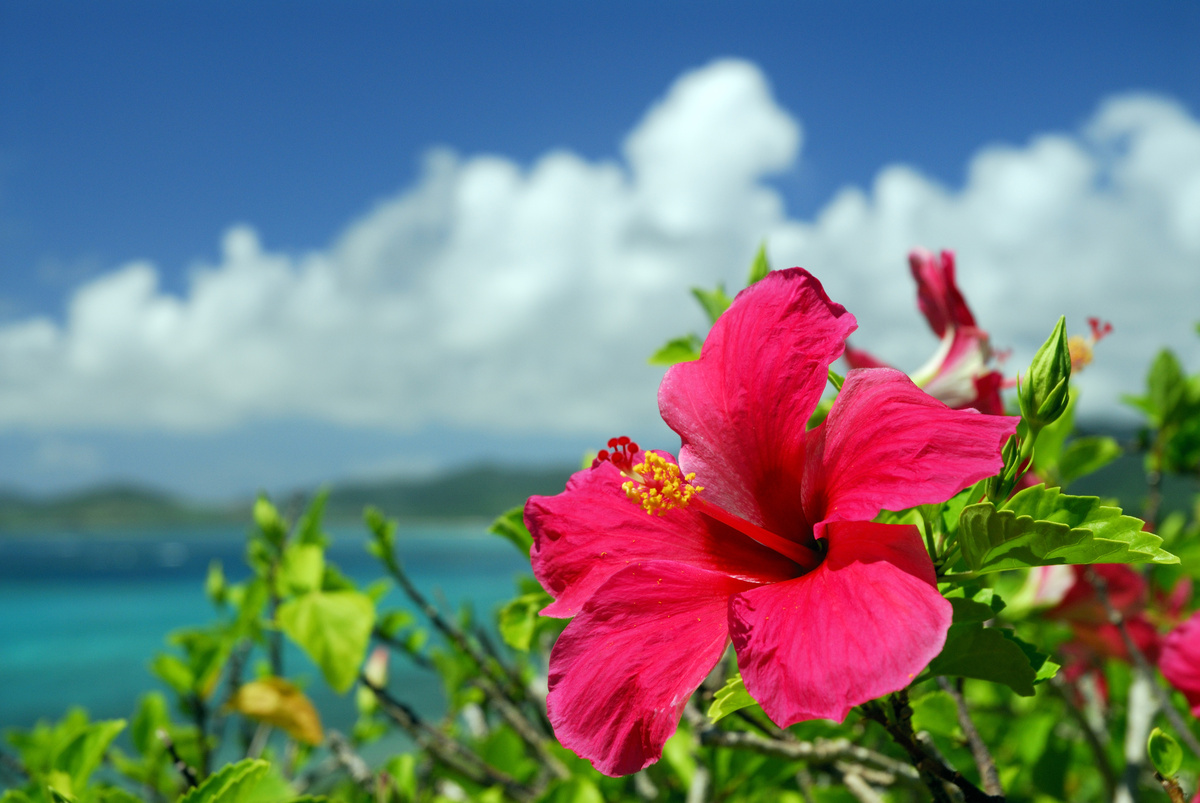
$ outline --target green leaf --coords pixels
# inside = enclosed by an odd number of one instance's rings
[[[1032,696],[1035,692],[1033,686],[1037,673],[1025,651],[1004,629],[983,626],[977,623],[951,625],[944,648],[928,667],[932,674],[985,680],[1005,684],[1021,696]]]
[[[716,692],[707,714],[710,721],[714,723],[735,711],[758,704],[745,688],[742,678],[740,673],[728,679],[723,687]]]
[[[983,623],[993,618],[1006,606],[1002,599],[990,589],[983,589],[968,599],[964,597],[947,597],[953,609],[953,624]]]
[[[185,695],[191,692],[195,683],[195,677],[192,671],[184,662],[174,655],[163,653],[158,653],[150,664],[150,671],[162,680],[175,691],[181,695]]]
[[[828,369],[828,381],[834,386],[835,390],[840,392],[845,380],[843,376],[838,374],[831,369]]]
[[[521,551],[524,555],[529,556],[532,543],[532,536],[526,527],[523,520],[524,506],[511,508],[495,519],[489,528],[489,532],[500,536],[508,540]]]
[[[747,286],[752,285],[765,277],[770,271],[770,267],[766,252],[766,244],[765,240],[760,246],[751,266],[747,282]]]
[[[938,690],[924,695],[911,703],[913,714],[912,722],[915,730],[925,730],[935,734],[953,736],[960,731],[957,706],[952,697],[944,691]]]
[[[720,316],[732,304],[732,299],[727,296],[723,286],[719,284],[715,289],[711,290],[696,287],[692,289],[692,293],[704,309],[710,320],[714,324]]]
[[[701,357],[702,340],[695,334],[688,335],[672,339],[650,356],[648,363],[652,365],[669,366],[679,363],[697,360]]]
[[[166,727],[169,723],[168,705],[165,697],[160,692],[148,692],[141,697],[131,728],[131,737],[135,749],[143,756],[160,753],[164,747],[157,736],[158,730]]]
[[[1183,757],[1181,748],[1176,740],[1169,734],[1156,727],[1152,731],[1148,739],[1147,749],[1150,760],[1157,772],[1165,778],[1172,778],[1178,773]]]
[[[100,764],[106,751],[113,740],[126,726],[125,720],[101,721],[90,725],[70,741],[60,754],[55,766],[70,775],[72,792],[78,793],[86,787],[88,779]]]
[[[110,787],[103,790],[101,794],[103,803],[143,803],[142,799],[123,789],[114,787]]]
[[[285,548],[279,569],[277,585],[282,596],[290,596],[307,593],[321,588],[325,567],[324,547],[318,545],[296,541]]]
[[[327,682],[337,693],[345,693],[353,684],[364,659],[375,618],[374,604],[366,595],[352,591],[312,592],[288,601],[279,607],[277,617],[280,628],[308,654],[321,670]]]
[[[605,798],[592,780],[585,777],[575,777],[558,782],[551,787],[551,791],[542,799],[547,803],[604,803]]]
[[[1104,436],[1090,436],[1076,439],[1067,445],[1059,461],[1058,472],[1061,482],[1065,485],[1102,468],[1121,456],[1123,450],[1113,438]],[[1037,449],[1041,448],[1041,436],[1037,442]]]
[[[228,585],[224,575],[222,565],[219,560],[214,559],[210,562],[205,582],[205,593],[214,604],[222,605],[226,602]]]
[[[1160,548],[1159,536],[1142,531],[1143,521],[1123,514],[1119,508],[1102,505],[1097,497],[1071,496],[1040,485],[1019,492],[998,509],[989,501],[965,507],[960,517],[959,540],[968,566],[976,573],[1045,565],[1111,563],[1147,563],[1172,564],[1180,562],[1177,557]]]
[[[544,591],[522,595],[505,604],[499,613],[498,627],[503,640],[510,646],[523,652],[528,652],[537,624],[538,612],[553,600]]]
[[[269,767],[268,762],[258,759],[247,759],[228,765],[218,772],[210,776],[206,780],[179,799],[178,803],[240,803],[267,772]]]
[[[1018,385],[1018,399],[1023,419],[1037,430],[1052,423],[1064,413],[1070,400],[1069,383],[1071,372],[1071,361],[1065,327],[1065,318],[1060,316],[1054,330],[1035,355],[1023,383]]]
[[[330,492],[329,488],[322,488],[315,495],[297,525],[297,542],[301,544],[320,546],[327,546],[327,540],[322,529],[322,521],[326,505]]]

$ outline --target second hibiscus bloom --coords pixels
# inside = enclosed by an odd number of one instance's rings
[[[662,417],[683,441],[678,463],[668,454],[617,443],[617,451],[571,478],[563,494],[531,498],[524,514],[534,539],[531,556],[535,575],[555,600],[543,614],[574,618],[552,649],[547,709],[559,740],[609,775],[633,773],[658,759],[689,698],[732,641],[746,687],[779,726],[815,718],[843,719],[852,706],[904,687],[939,653],[951,620],[951,606],[937,591],[933,564],[915,527],[871,523],[880,510],[940,502],[1001,469],[1000,448],[1016,428],[1017,419],[949,408],[916,387],[902,372],[886,368],[851,370],[825,422],[810,432],[805,428],[856,320],[802,268],[772,273],[742,293],[712,327],[699,360],[670,368],[658,393]]]

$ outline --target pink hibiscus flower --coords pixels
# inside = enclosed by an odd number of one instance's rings
[[[674,366],[666,373],[658,397],[663,419],[683,440],[679,460],[621,439],[591,467],[574,475],[561,495],[529,499],[524,518],[534,538],[531,555],[534,574],[555,600],[542,614],[574,618],[555,644],[550,658],[548,713],[560,741],[610,776],[636,772],[658,759],[688,699],[733,641],[746,687],[779,726],[815,718],[843,719],[852,706],[904,687],[941,651],[952,610],[936,589],[934,568],[915,527],[871,523],[880,510],[939,502],[1001,469],[1000,447],[1015,430],[1017,419],[948,409],[894,369],[851,370],[825,422],[810,432],[805,428],[855,321],[805,270],[776,271],[742,292],[711,329],[699,360]]]
[[[917,248],[909,254],[910,267],[918,286],[918,304],[934,332],[941,340],[939,348],[927,363],[912,374],[913,381],[931,395],[955,409],[973,408],[989,414],[1004,414],[1000,393],[1004,380],[1000,373],[987,367],[992,356],[988,334],[977,326],[973,315],[956,285],[954,253],[944,250],[939,256]],[[846,359],[852,368],[883,367],[887,365],[868,352],[847,346]]]
[[[1200,612],[1196,612],[1188,619],[1169,633],[1163,644],[1159,661],[1159,669],[1170,684],[1184,695],[1194,716],[1200,716]]]

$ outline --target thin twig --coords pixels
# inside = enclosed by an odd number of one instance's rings
[[[876,791],[873,787],[869,784],[857,773],[850,772],[842,774],[842,782],[848,791],[861,803],[885,803],[884,799]]]
[[[1200,758],[1200,743],[1193,734],[1188,725],[1171,702],[1169,693],[1155,679],[1155,671],[1128,631],[1122,613],[1113,606],[1107,590],[1107,583],[1100,574],[1089,567],[1086,574],[1106,612],[1109,622],[1116,627],[1129,654],[1137,670],[1146,675],[1160,707],[1172,726],[1194,755]]]
[[[360,681],[374,692],[383,711],[405,730],[417,744],[449,767],[475,782],[487,786],[500,786],[508,796],[522,803],[531,803],[537,796],[536,792],[517,781],[506,773],[494,767],[444,733],[425,724],[413,710],[390,695],[386,690],[360,675]]]
[[[974,760],[979,772],[984,791],[991,795],[1004,795],[994,760],[971,718],[967,705],[960,688],[944,677],[938,677],[938,684],[953,700],[956,706],[959,725],[967,739]]]
[[[894,776],[895,780],[912,783],[920,780],[918,773],[913,767],[885,755],[854,744],[845,739],[805,741],[786,741],[771,739],[745,731],[728,731],[709,727],[699,730],[700,743],[705,745],[744,750],[787,760],[798,760],[821,766],[832,766],[839,761],[855,762],[877,768]]]
[[[361,788],[370,794],[375,792],[374,777],[366,762],[354,751],[345,736],[336,730],[330,730],[326,740],[332,754],[339,766],[343,768],[354,782]]]
[[[165,729],[161,728],[157,730],[157,736],[164,744],[173,762],[174,766],[183,778],[188,789],[198,786],[198,777],[196,771],[185,762],[180,756],[173,741]]]
[[[912,713],[905,692],[898,692],[889,698],[895,719],[890,719],[880,703],[873,701],[859,706],[865,717],[881,724],[897,744],[908,754],[910,762],[920,774],[922,780],[938,803],[948,803],[952,800],[944,788],[943,783],[952,785],[960,790],[967,803],[999,803],[1004,800],[1004,796],[993,796],[981,790],[959,772],[949,767],[941,760],[932,754],[921,744],[913,730],[911,720]]]
[[[1156,772],[1155,777],[1159,782],[1168,796],[1171,803],[1186,803],[1186,796],[1176,778],[1167,778]]]
[[[1099,736],[1083,712],[1075,703],[1063,679],[1057,675],[1050,679],[1050,686],[1063,701],[1068,712],[1074,720],[1092,752],[1095,763],[1105,787],[1105,799],[1111,800],[1116,789],[1117,779],[1107,751]]]

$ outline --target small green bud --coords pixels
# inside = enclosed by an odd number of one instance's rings
[[[1055,329],[1035,355],[1024,381],[1020,387],[1018,397],[1022,416],[1036,430],[1054,422],[1065,412],[1069,401],[1069,383],[1071,372],[1071,359],[1065,327],[1065,317],[1060,317]]]
[[[253,511],[253,516],[256,524],[263,535],[270,544],[277,548],[281,546],[286,538],[287,530],[287,525],[274,505],[264,496],[259,496],[255,503]]]
[[[1177,741],[1169,734],[1155,727],[1148,738],[1147,751],[1150,759],[1157,772],[1164,778],[1172,778],[1179,770],[1182,760],[1182,751]]]

